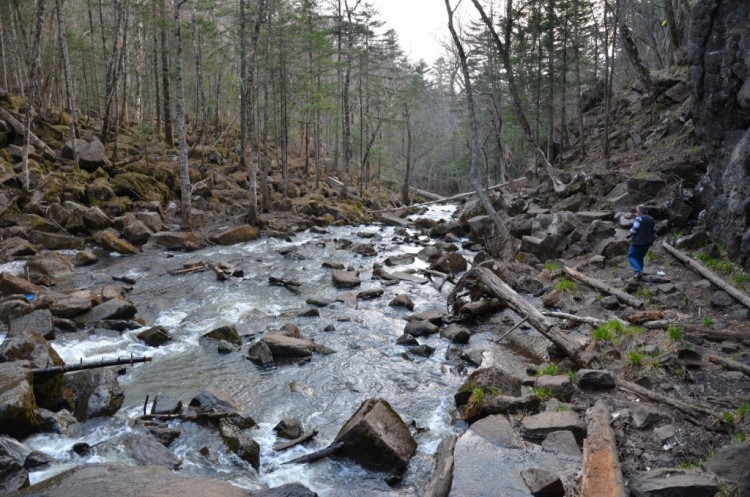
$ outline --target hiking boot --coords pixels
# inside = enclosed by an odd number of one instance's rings
[[[636,273],[634,276],[634,280],[639,281],[642,279],[643,274],[641,271],[640,273]]]

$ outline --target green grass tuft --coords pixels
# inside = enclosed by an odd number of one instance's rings
[[[668,328],[667,332],[670,340],[676,342],[684,339],[685,334],[682,328],[674,326]]]
[[[537,376],[547,375],[551,375],[553,376],[559,374],[559,369],[557,364],[552,363],[540,368],[537,372]]]
[[[577,290],[577,286],[575,282],[569,279],[560,279],[555,286],[555,290],[560,293],[575,293]]]

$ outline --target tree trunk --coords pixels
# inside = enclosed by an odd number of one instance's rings
[[[135,45],[134,49],[135,53],[134,78],[134,119],[136,123],[141,123],[144,117],[143,90],[143,77],[145,62],[145,32],[142,19],[140,17],[136,23],[136,28]]]
[[[411,170],[412,142],[411,121],[408,105],[405,101],[404,104],[404,111],[403,113],[406,126],[407,138],[405,173],[403,185],[402,184],[401,200],[404,205],[409,205],[410,201],[409,196],[409,178]]]
[[[123,10],[123,4],[124,0],[114,0],[113,8],[114,10],[114,26],[113,43],[110,57],[107,64],[107,70],[105,86],[105,101],[104,112],[102,122],[102,140],[105,142],[109,141],[113,117],[113,106],[116,110],[116,94],[120,73],[119,69],[120,55],[122,48],[120,44],[120,33],[122,24]]]
[[[576,115],[578,130],[578,140],[580,152],[579,162],[586,158],[586,141],[584,135],[584,130],[583,113],[581,103],[581,96],[582,92],[581,81],[581,69],[580,37],[579,24],[580,24],[579,15],[580,0],[573,0],[574,16],[574,52],[576,61],[575,64],[576,86]]]
[[[91,59],[90,64],[94,88],[94,94],[96,105],[96,109],[99,116],[103,115],[102,114],[101,102],[98,83],[98,72],[96,69],[97,63],[96,50],[94,36],[95,31],[94,29],[92,8],[90,0],[87,0],[87,5],[89,25],[89,37],[91,53]]]
[[[5,41],[4,43],[5,32],[3,22],[3,16],[0,16],[0,62],[2,62],[2,87],[0,87],[0,92],[5,93],[9,93],[9,84],[7,67],[8,63],[5,52]]]
[[[163,108],[162,112],[164,128],[165,140],[166,144],[170,147],[174,146],[172,123],[171,104],[169,48],[167,41],[167,18],[166,0],[160,0],[161,16],[163,23],[160,32],[161,58],[162,70],[162,82],[163,96],[162,100]]]
[[[478,175],[478,155],[480,150],[478,124],[472,84],[466,54],[453,24],[453,10],[450,5],[450,0],[444,0],[449,18],[448,26],[457,50],[463,74],[466,98],[471,130],[470,153],[470,180],[485,210],[492,220],[496,228],[496,236],[503,255],[510,258],[515,252],[514,240],[507,228],[492,205],[486,192],[480,183]]]
[[[154,33],[153,40],[153,65],[154,73],[155,107],[155,130],[157,138],[161,136],[162,128],[162,121],[161,110],[162,112],[159,78],[159,64],[157,50],[158,52],[158,47],[156,35]]]
[[[548,122],[547,159],[551,164],[556,160],[555,154],[554,125],[554,77],[555,73],[554,66],[554,29],[555,23],[554,0],[549,0],[547,5],[549,26],[547,35],[548,37],[547,54],[548,90],[547,115]]]
[[[289,183],[288,152],[289,139],[288,138],[289,129],[288,108],[288,95],[287,78],[286,55],[286,49],[284,39],[285,30],[283,20],[283,3],[279,3],[280,7],[279,15],[282,19],[279,28],[279,81],[280,103],[281,145],[282,183],[282,191],[284,198],[288,198]]]
[[[599,400],[588,412],[588,418],[587,437],[584,441],[583,454],[583,471],[581,497],[626,497],[624,481],[618,456],[618,449],[614,432],[610,425],[610,410],[603,401]]]
[[[181,215],[182,230],[192,230],[191,211],[191,182],[189,172],[188,153],[186,139],[185,105],[183,75],[182,44],[180,14],[180,9],[187,0],[179,0],[174,9],[174,31],[176,46],[175,69],[176,103],[176,111],[179,157],[181,190]]]
[[[64,72],[67,100],[67,105],[70,111],[71,117],[71,146],[73,153],[73,159],[75,167],[78,167],[78,155],[76,142],[77,132],[77,115],[71,75],[70,63],[62,10],[63,4],[63,0],[56,0],[57,24],[61,55]]]
[[[568,274],[578,280],[592,287],[605,292],[616,297],[621,302],[637,309],[641,309],[645,306],[643,301],[635,298],[623,291],[613,287],[593,278],[587,276],[569,267],[563,267],[563,270]]]
[[[641,59],[638,49],[627,24],[623,23],[620,26],[620,34],[623,45],[628,58],[636,73],[639,80],[649,94],[649,98],[653,99],[655,96],[653,93],[653,86],[650,72]]]
[[[24,125],[24,142],[22,156],[22,185],[24,193],[28,193],[30,189],[30,183],[28,161],[29,149],[31,137],[31,122],[37,90],[37,75],[39,71],[40,59],[40,48],[41,32],[43,27],[45,3],[44,0],[37,0],[35,11],[35,28],[30,61],[29,78],[29,94]]]

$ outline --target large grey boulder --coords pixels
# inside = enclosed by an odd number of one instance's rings
[[[263,340],[253,343],[249,348],[247,354],[247,358],[255,364],[261,366],[265,366],[274,362],[274,358],[270,348]]]
[[[214,389],[206,389],[201,392],[192,399],[188,405],[204,412],[210,411],[227,416],[235,415],[239,414],[239,410],[235,403],[227,394],[222,391]]]
[[[504,371],[496,367],[491,367],[474,371],[459,389],[454,396],[455,403],[459,407],[466,405],[475,388],[479,388],[485,391],[491,391],[496,392],[501,395],[520,397],[522,381],[519,378]]]
[[[117,412],[123,404],[124,394],[117,380],[117,374],[113,369],[102,368],[65,374],[65,384],[73,393],[75,405],[74,410],[74,416],[80,422],[91,418],[109,416]]]
[[[0,274],[0,297],[5,297],[13,295],[22,295],[37,294],[42,291],[41,287],[31,283],[27,280],[9,273],[4,272]]]
[[[147,345],[153,347],[158,347],[172,341],[174,339],[167,329],[161,326],[154,326],[142,331],[138,333],[137,337]]]
[[[579,442],[584,438],[586,431],[586,425],[577,413],[570,411],[563,411],[561,412],[544,412],[530,416],[526,416],[521,421],[521,430],[524,435],[530,438],[540,439],[544,439],[549,433],[557,431],[571,431]]]
[[[98,168],[110,163],[106,156],[105,148],[101,141],[94,139],[94,140],[77,149],[79,160],[79,164],[81,168],[88,172],[95,172]]]
[[[346,271],[338,270],[333,272],[332,276],[332,280],[335,287],[340,288],[352,288],[360,285],[361,283],[360,279],[356,272],[352,271]]]
[[[206,340],[206,339],[219,341],[223,340],[235,345],[240,346],[242,345],[242,340],[238,332],[234,326],[221,326],[201,336],[201,340]]]
[[[210,241],[224,246],[237,244],[255,240],[259,237],[256,229],[248,225],[241,225],[239,226],[234,226],[221,229],[210,237]]]
[[[68,296],[56,300],[49,305],[49,310],[53,316],[61,318],[72,318],[82,314],[91,310],[93,305],[91,299],[83,296]]]
[[[108,228],[113,225],[113,220],[108,216],[98,207],[94,206],[87,209],[83,217],[84,225],[91,230],[100,230]]]
[[[750,442],[746,442],[727,445],[718,450],[704,465],[705,469],[712,472],[725,481],[733,483],[739,483],[742,479],[750,474]]]
[[[436,325],[426,320],[414,320],[407,322],[404,329],[404,333],[408,334],[414,337],[424,336],[433,334],[438,333],[439,329]]]
[[[30,280],[34,281],[41,277],[46,277],[51,282],[64,277],[70,276],[74,270],[74,265],[70,259],[62,254],[53,252],[35,256],[29,259],[26,264],[26,270]]]
[[[85,325],[105,320],[128,320],[133,318],[137,311],[136,307],[131,303],[121,299],[111,299],[93,308],[87,313],[78,316],[74,319],[79,323]]]
[[[281,333],[269,333],[261,339],[267,345],[275,359],[280,358],[289,358],[310,357],[314,351],[315,345],[312,341],[304,339],[287,336]]]
[[[156,250],[160,249],[175,250],[184,250],[188,251],[197,249],[200,245],[198,238],[193,232],[175,232],[163,231],[152,234],[147,243],[143,246],[143,250]]]
[[[394,470],[400,472],[406,468],[417,447],[417,443],[411,434],[408,427],[387,401],[380,399],[369,399],[364,401],[353,415],[344,425],[335,438],[333,443],[343,442],[342,447],[336,451],[336,455],[352,459],[363,466],[385,471]]]
[[[95,448],[96,454],[104,457],[109,455],[117,458],[139,466],[161,466],[170,469],[176,469],[180,467],[182,463],[180,459],[167,448],[159,442],[153,437],[138,433],[128,433],[108,440]]]
[[[26,331],[7,337],[0,347],[0,362],[17,361],[22,360],[29,361],[32,368],[43,368],[51,366],[59,366],[64,364],[58,353],[53,349],[47,340],[37,333]],[[33,391],[36,402],[39,406],[53,410],[63,407],[62,372],[44,377],[37,376],[33,380]]]
[[[27,332],[33,332],[43,337],[51,334],[54,329],[52,318],[52,314],[49,309],[40,309],[18,318],[10,321],[9,337],[18,337]]]
[[[23,467],[25,460],[31,449],[29,449],[12,438],[0,436],[0,491],[3,495],[29,485],[29,474],[27,469]]]

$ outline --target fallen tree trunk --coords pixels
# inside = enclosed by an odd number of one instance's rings
[[[443,439],[439,445],[435,455],[435,469],[431,480],[422,497],[448,497],[452,486],[453,474],[455,463],[454,452],[457,439],[455,434]]]
[[[670,406],[678,410],[686,419],[694,424],[708,428],[713,428],[714,422],[711,409],[693,401],[689,403],[667,396],[628,381],[616,378],[615,383],[618,388],[628,393],[639,396],[658,403],[662,403]]]
[[[709,361],[722,366],[727,369],[734,371],[739,371],[743,373],[747,376],[750,376],[750,367],[742,363],[717,355],[711,354],[707,357]]]
[[[344,446],[344,442],[337,442],[331,444],[323,449],[294,459],[281,464],[301,464],[313,462],[320,460],[331,455]]]
[[[683,262],[717,286],[726,292],[736,300],[750,309],[750,297],[728,283],[715,273],[684,253],[668,244],[664,240],[662,247],[676,258]]]
[[[317,429],[313,431],[300,437],[283,444],[273,447],[273,450],[277,452],[287,449],[313,439],[318,433]]]
[[[580,316],[572,314],[560,312],[545,311],[542,313],[546,316],[553,317],[560,319],[566,319],[571,321],[589,324],[593,326],[600,326],[604,324],[610,320],[606,320],[592,317]],[[629,325],[629,323],[617,317],[613,317],[612,320],[615,320],[625,325]]]
[[[567,267],[563,267],[563,270],[572,277],[596,289],[606,292],[607,294],[615,296],[619,301],[638,309],[642,309],[645,305],[643,301],[635,298],[625,292],[603,282],[587,276],[574,269]]]
[[[666,330],[672,327],[679,327],[686,333],[695,334],[714,342],[726,341],[736,341],[741,342],[745,340],[750,340],[750,330],[745,329],[739,330],[715,330],[708,328],[701,323],[695,322],[680,322],[665,320],[660,320],[656,321],[650,321],[642,324],[643,327],[649,329],[662,329]]]
[[[22,136],[24,135],[24,125],[10,114],[8,111],[0,107],[0,118],[8,124],[13,130],[15,134]],[[46,158],[53,159],[55,155],[54,151],[44,142],[33,133],[30,132],[29,136],[30,141],[33,146],[42,150],[43,154]]]
[[[583,472],[581,497],[626,497],[624,481],[618,456],[618,451],[614,433],[610,425],[610,410],[604,402],[600,400],[589,411],[588,418],[587,437],[584,441],[583,448]]]
[[[444,201],[445,197],[425,190],[419,189],[415,187],[410,187],[410,190],[420,196],[432,201]]]
[[[153,358],[149,357],[131,357],[129,358],[121,358],[110,360],[103,360],[98,362],[94,362],[66,365],[56,366],[45,368],[36,368],[32,369],[32,375],[39,376],[77,371],[107,367],[121,365],[130,365],[138,363],[150,362]]]
[[[527,318],[528,322],[539,332],[558,347],[580,367],[584,368],[589,366],[590,360],[582,350],[582,346],[574,342],[561,330],[552,323],[538,310],[530,303],[516,292],[488,268],[480,266],[475,266],[461,278],[448,299],[448,303],[452,305],[463,288],[472,285],[477,286],[486,293],[499,299],[516,312],[519,316]]]

